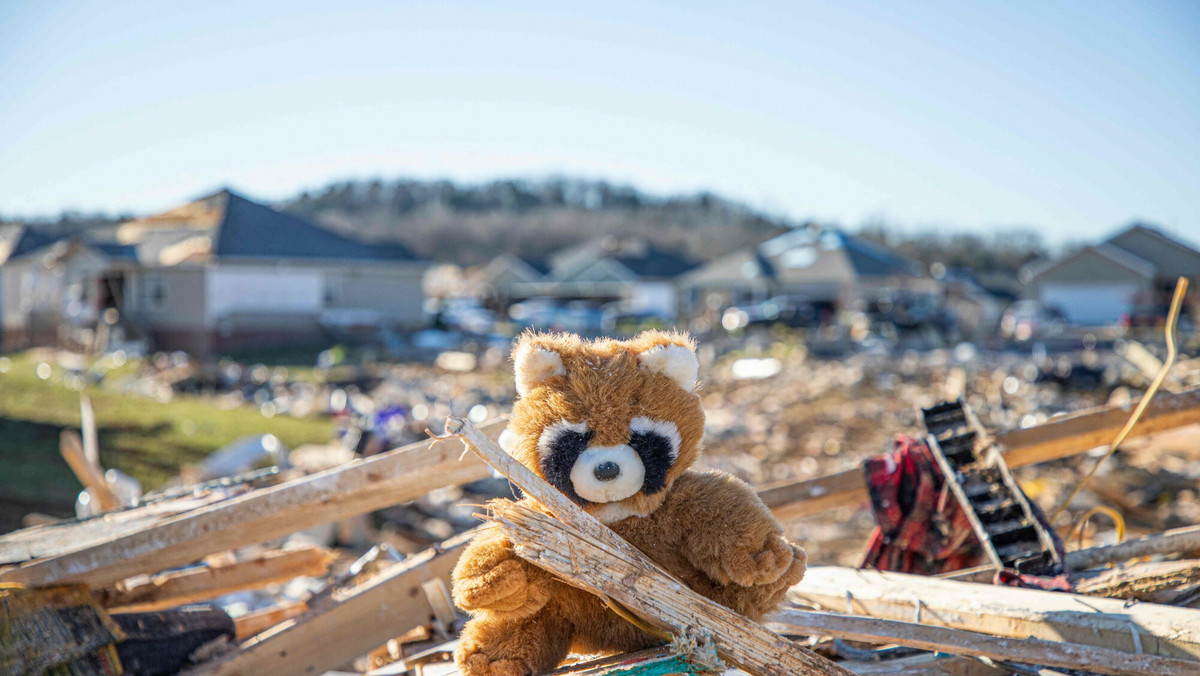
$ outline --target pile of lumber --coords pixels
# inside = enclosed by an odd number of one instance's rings
[[[303,600],[283,602],[236,617],[234,638],[225,635],[187,653],[188,674],[324,674],[375,669],[374,673],[450,673],[448,644],[462,619],[448,599],[449,574],[471,533],[465,533],[428,550],[362,570],[340,566],[332,552],[319,547],[279,547],[279,540],[297,531],[340,522],[490,476],[494,468],[548,507],[553,517],[512,504],[495,506],[482,528],[503,528],[527,560],[586,590],[607,597],[674,638],[671,644],[655,651],[570,665],[561,674],[709,673],[720,664],[752,674],[982,674],[1058,672],[1200,674],[1200,554],[1200,526],[1069,553],[1074,593],[1019,589],[963,579],[933,578],[815,565],[765,627],[754,624],[694,593],[499,449],[495,443],[506,421],[475,426],[453,418],[446,427],[451,438],[432,439],[272,485],[237,491],[182,492],[176,497],[107,512],[97,517],[40,525],[0,536],[0,599],[14,590],[85,589],[99,617],[154,616],[247,590],[275,588],[298,577],[322,580],[326,588]],[[1131,406],[1095,409],[996,436],[1011,467],[1076,456],[1106,444],[1127,421]],[[867,501],[862,472],[853,471],[765,488],[759,494],[780,520],[796,519]],[[1200,388],[1159,394],[1130,434],[1133,438],[1200,423]],[[5,640],[0,640],[0,675],[6,672]],[[16,624],[10,615],[0,627],[0,639]],[[98,621],[98,626],[125,627],[126,623]]]

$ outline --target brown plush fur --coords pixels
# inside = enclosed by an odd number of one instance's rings
[[[705,421],[697,396],[671,379],[640,364],[638,354],[661,345],[679,345],[695,351],[689,337],[650,330],[628,341],[602,340],[587,342],[574,335],[525,334],[513,354],[532,347],[552,350],[561,357],[566,374],[552,375],[535,384],[516,402],[510,426],[514,439],[508,452],[541,476],[537,443],[544,427],[560,421],[585,422],[592,432],[591,447],[630,443],[630,421],[639,415],[675,423],[681,440],[675,464],[667,471],[667,487],[651,496],[640,492],[619,502],[584,506],[588,512],[624,516],[608,524],[618,534],[699,593],[757,622],[780,603],[787,589],[803,577],[806,558],[802,549],[786,541],[778,524],[748,484],[722,473],[698,473],[687,469],[696,459]],[[454,658],[465,676],[530,676],[554,669],[570,651],[590,653],[624,652],[653,646],[658,641],[608,610],[597,597],[562,582],[514,555],[512,544],[493,527],[478,535],[467,547],[453,574],[454,601],[471,615]]]

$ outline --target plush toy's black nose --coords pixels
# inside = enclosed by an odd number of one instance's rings
[[[600,481],[610,481],[616,479],[620,474],[620,468],[617,463],[610,461],[605,461],[596,466],[593,471],[595,478]]]

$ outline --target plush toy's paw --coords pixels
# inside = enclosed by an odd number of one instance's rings
[[[454,589],[455,602],[465,611],[486,611],[512,618],[528,617],[542,608],[550,598],[551,590],[547,579],[529,579],[524,563],[514,558],[501,562],[486,572],[476,576],[457,580]]]
[[[532,676],[533,672],[523,661],[510,659],[501,659],[493,660],[483,653],[479,652],[464,654],[461,647],[455,656],[456,665],[463,676]]]
[[[773,583],[780,579],[792,566],[796,554],[792,546],[781,537],[772,533],[768,535],[766,541],[755,547],[735,548],[722,562],[723,570],[735,584],[748,587]]]
[[[524,568],[518,560],[508,558],[484,573],[470,578],[459,580],[455,588],[457,604],[467,611],[486,609],[495,610],[514,610],[525,602],[528,582]]]

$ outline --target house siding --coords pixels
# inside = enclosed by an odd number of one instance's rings
[[[1132,229],[1114,237],[1107,242],[1154,264],[1159,276],[1173,279],[1179,276],[1193,276],[1200,275],[1200,253],[1180,243],[1170,241],[1163,236],[1137,229]]]
[[[408,327],[420,326],[423,322],[424,298],[421,285],[426,266],[419,264],[400,264],[385,266],[362,266],[330,268],[325,271],[328,281],[340,287],[328,307],[332,309],[366,309],[378,311],[388,321]]]
[[[109,267],[106,259],[90,250],[82,250],[71,254],[61,263],[48,268],[44,265],[42,254],[35,254],[6,262],[0,270],[0,342],[6,350],[36,344],[55,344],[59,337],[59,327],[71,324],[78,325],[93,322],[96,316],[92,293],[92,279]]]
[[[200,267],[188,268],[173,267],[169,268],[149,268],[131,271],[127,278],[125,312],[147,330],[203,330],[209,323],[206,308],[206,269]],[[150,290],[146,287],[153,283],[161,284],[162,303],[156,303],[149,299]]]
[[[1062,262],[1039,274],[1034,283],[1035,287],[1047,282],[1108,281],[1143,281],[1147,278],[1139,272],[1118,264],[1111,259],[1091,250],[1081,252],[1071,259]]]

